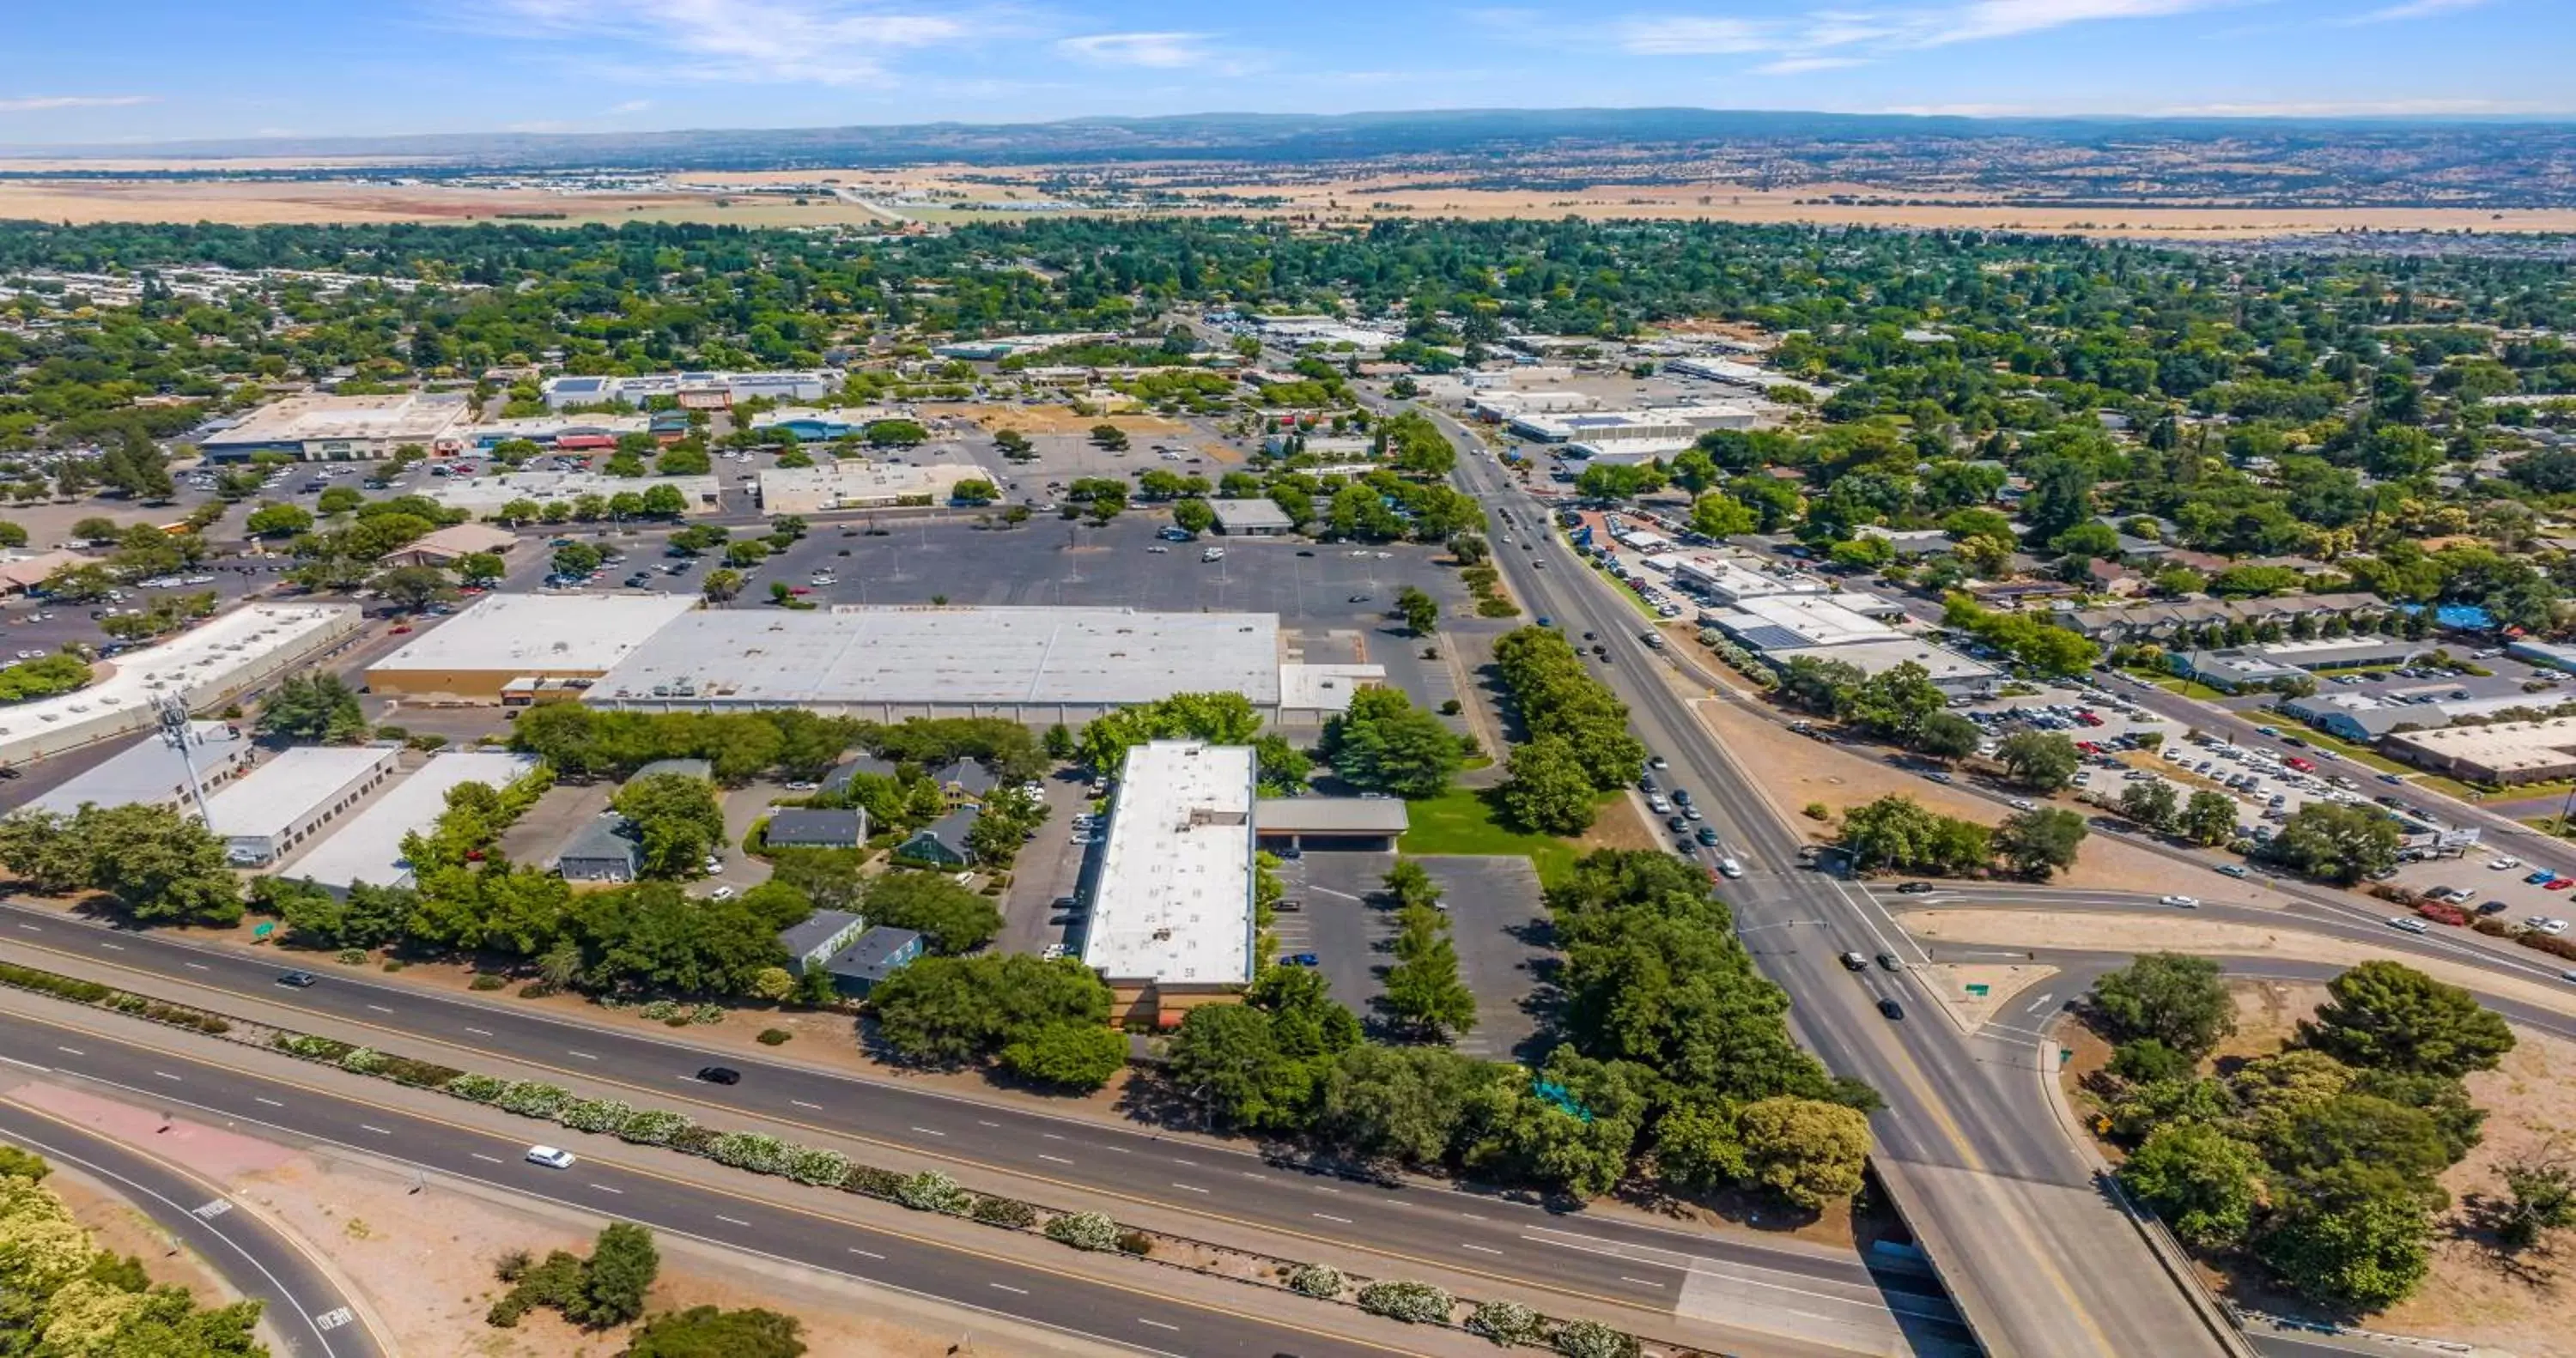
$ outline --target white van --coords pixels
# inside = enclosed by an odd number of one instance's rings
[[[1223,559],[1226,554],[1225,549],[1221,547],[1211,546],[1203,550],[1201,562],[1213,562]]]

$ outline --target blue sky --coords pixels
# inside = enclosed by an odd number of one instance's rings
[[[507,130],[584,131],[1042,119],[1092,114],[1655,105],[1871,112],[2384,115],[2576,115],[2576,0],[1582,0],[1469,0],[1305,0],[1295,4],[1152,0],[318,0],[97,0],[81,5],[25,2],[3,9],[9,61],[0,76],[0,145],[225,137]]]

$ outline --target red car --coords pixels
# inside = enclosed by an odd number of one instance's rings
[[[2576,878],[2560,876],[2544,884],[2542,889],[2550,891],[2564,891],[2576,886]]]
[[[790,594],[798,596],[809,595],[812,591],[809,587],[796,586],[798,587],[791,587]]]
[[[410,633],[414,630],[410,624],[400,624],[389,629],[389,634],[398,635]]]

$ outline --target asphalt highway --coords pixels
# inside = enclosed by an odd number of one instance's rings
[[[1497,1279],[1515,1291],[1554,1291],[1669,1316],[1695,1280],[1694,1292],[1713,1283],[1740,1299],[1718,1323],[1811,1336],[1818,1325],[1907,1332],[1955,1344],[1961,1336],[1953,1308],[1931,1280],[1897,1268],[1609,1216],[1551,1211],[1513,1198],[1414,1182],[1389,1183],[1308,1169],[1249,1150],[964,1098],[565,1020],[503,1000],[442,996],[323,967],[318,984],[298,989],[275,982],[297,957],[205,945],[77,920],[33,907],[0,903],[0,956],[38,967],[60,954],[309,1013],[309,1030],[417,1055],[429,1041],[633,1089],[630,1101],[679,1108],[699,1103],[949,1160],[971,1188],[975,1170],[990,1170],[1256,1227],[1290,1254],[1300,1239]],[[743,1072],[740,1084],[720,1088],[692,1078],[700,1067],[718,1062]],[[1643,1315],[1632,1327],[1652,1335],[1657,1327]]]
[[[268,1078],[21,1015],[0,1013],[0,1046],[20,1055],[25,1074],[71,1078],[185,1117],[200,1118],[364,1155],[771,1258],[782,1259],[1145,1352],[1259,1358],[1356,1358],[1398,1351],[1254,1313],[1292,1310],[1292,1303],[1247,1291],[1242,1312],[1165,1296],[1147,1287],[1120,1285],[785,1207],[656,1173],[648,1167],[663,1151],[638,1152],[631,1159],[587,1150],[568,1170],[551,1169],[525,1162],[526,1142],[293,1083]]]
[[[1629,703],[1636,732],[1672,765],[1661,780],[1693,791],[1748,875],[1722,889],[1761,968],[1791,993],[1796,1032],[1833,1070],[1869,1081],[1889,1105],[1872,1119],[1875,1163],[1978,1337],[1996,1358],[2125,1358],[2144,1354],[2194,1356],[2228,1352],[2067,1140],[2047,1107],[2032,1046],[1961,1034],[1939,1019],[1909,973],[1847,972],[1836,959],[1845,950],[1924,957],[1869,897],[1796,865],[1797,840],[1742,767],[1709,733],[1668,679],[1668,664],[1639,640],[1651,623],[1563,548],[1542,504],[1519,489],[1466,431],[1446,420],[1463,449],[1459,476],[1470,493],[1512,519],[1496,529],[1540,546],[1530,553],[1497,543],[1495,556],[1526,608],[1572,634],[1595,631],[1615,660],[1594,670]],[[1880,999],[1897,999],[1910,1017],[1891,1022],[1875,1008]]]
[[[262,1303],[264,1323],[290,1358],[381,1358],[385,1351],[327,1274],[296,1245],[248,1212],[234,1210],[219,1188],[130,1146],[0,1098],[0,1143],[12,1144],[102,1182],[153,1221],[166,1234],[214,1267],[238,1295]],[[11,1060],[0,1068],[0,1079],[34,1074],[34,1063]]]

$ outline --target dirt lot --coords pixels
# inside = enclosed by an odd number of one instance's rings
[[[2369,960],[2396,960],[2444,981],[2562,1013],[2576,1014],[2576,992],[2424,954],[2371,946],[2301,931],[2203,920],[2180,911],[2159,915],[2000,910],[1944,911],[1898,911],[1897,921],[1920,940],[2043,949],[2060,948],[2122,952],[2169,950],[2236,956],[2264,956],[2348,966]]]
[[[1925,780],[1845,748],[1796,735],[1746,710],[1736,702],[1701,698],[1691,704],[1706,726],[1746,768],[1766,770],[1761,789],[1809,840],[1820,843],[1833,839],[1833,822],[1812,820],[1802,812],[1809,803],[1824,803],[1838,819],[1842,811],[1892,793],[1911,796],[1930,810],[1991,825],[2009,814],[2002,806]],[[2075,867],[2052,881],[2070,888],[2164,893],[2184,889],[2206,899],[2263,904],[2260,889],[2204,873],[2194,873],[2114,837],[2097,834],[2086,839]]]

